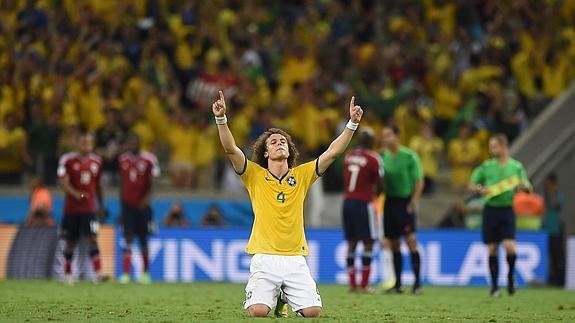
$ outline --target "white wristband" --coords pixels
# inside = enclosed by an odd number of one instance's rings
[[[355,123],[350,119],[347,124],[346,127],[347,128],[353,131],[356,131],[359,125],[359,123]]]
[[[221,117],[216,116],[215,119],[215,123],[218,125],[223,125],[227,123],[227,116],[225,115]]]

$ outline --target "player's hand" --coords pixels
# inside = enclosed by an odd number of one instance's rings
[[[415,203],[411,202],[407,204],[406,209],[407,213],[409,214],[413,214],[414,212],[414,204]]]
[[[72,194],[73,195],[75,199],[80,200],[84,200],[89,198],[89,194],[87,192],[83,191],[77,191]]]
[[[486,187],[482,185],[477,185],[476,187],[476,191],[480,194],[484,196],[488,196],[490,194],[490,190]]]
[[[222,117],[225,115],[226,111],[226,107],[224,95],[222,91],[220,89],[219,94],[219,99],[215,101],[212,105],[213,114],[217,117]]]
[[[527,187],[524,183],[520,183],[517,187],[517,191],[520,192],[532,193],[529,187]]]
[[[353,123],[360,123],[363,114],[363,110],[362,109],[359,105],[355,105],[355,96],[352,96],[349,106],[350,118]]]

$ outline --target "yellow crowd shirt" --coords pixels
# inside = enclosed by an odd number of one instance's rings
[[[19,127],[11,130],[9,130],[2,126],[0,126],[0,150],[2,154],[2,158],[0,158],[0,172],[17,172],[22,170],[24,165],[23,164],[20,156],[21,146],[26,136],[24,129]]]
[[[168,142],[172,151],[170,158],[171,162],[194,164],[194,146],[196,145],[198,137],[198,132],[196,128],[192,126],[186,127],[178,124],[170,126],[168,130]]]
[[[307,256],[309,252],[304,230],[304,201],[308,190],[318,177],[317,159],[303,164],[291,169],[281,178],[277,178],[266,169],[255,163],[246,159],[246,166],[240,177],[250,196],[255,217],[250,238],[245,251],[250,254],[299,255]]]
[[[473,169],[480,160],[481,150],[476,138],[471,138],[464,140],[455,137],[448,145],[448,159],[452,166],[452,185],[455,187],[464,187],[467,185]]]
[[[569,84],[569,72],[568,74],[569,64],[568,59],[563,58],[559,58],[557,64],[553,65],[548,65],[544,66],[542,79],[543,83],[543,91],[546,97],[551,98],[555,98],[559,96],[566,88]]]
[[[436,137],[430,139],[426,139],[420,136],[414,136],[410,141],[409,147],[413,150],[419,155],[423,171],[425,176],[433,179],[437,177],[439,170],[439,156],[442,152],[444,147],[442,140]]]

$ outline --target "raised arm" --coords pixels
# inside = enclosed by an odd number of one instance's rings
[[[223,93],[220,89],[219,94],[219,99],[213,103],[212,108],[215,117],[219,135],[222,146],[224,150],[231,162],[236,173],[244,172],[246,164],[246,159],[244,154],[236,144],[232,134],[227,124],[227,118],[225,114],[226,110],[225,98]]]
[[[363,112],[362,108],[355,104],[355,97],[352,96],[349,106],[350,119],[342,133],[333,141],[325,152],[320,155],[318,163],[318,168],[319,174],[323,174],[328,167],[333,163],[338,156],[344,152],[360,122]]]

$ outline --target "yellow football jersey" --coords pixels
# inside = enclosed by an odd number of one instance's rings
[[[292,168],[281,178],[277,178],[266,169],[251,161],[246,160],[246,168],[240,177],[248,191],[255,217],[250,238],[245,251],[250,254],[301,255],[307,256],[309,252],[304,230],[304,219],[303,214],[305,198],[309,188],[319,176],[317,170],[317,159]]]

